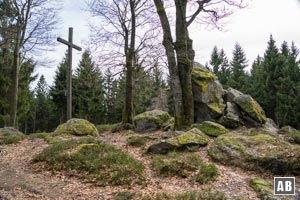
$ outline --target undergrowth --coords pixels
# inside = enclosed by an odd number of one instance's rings
[[[152,166],[158,175],[165,177],[170,176],[176,176],[184,178],[193,177],[191,179],[202,184],[204,184],[214,179],[218,175],[218,171],[217,167],[213,164],[208,164],[204,163],[198,154],[194,153],[188,153],[172,152],[165,155],[157,155],[153,156],[152,161]]]
[[[44,151],[33,158],[33,162],[43,162],[45,167],[50,170],[66,171],[70,174],[75,175],[83,179],[101,186],[110,185],[125,185],[140,184],[144,181],[143,172],[144,167],[143,164],[132,157],[111,145],[100,142],[92,138],[84,138],[76,140],[72,140],[57,142],[43,150]]]
[[[161,193],[154,195],[150,195],[143,197],[136,198],[136,199],[143,200],[225,200],[227,199],[223,193],[219,192],[213,192],[209,190],[205,190],[201,191],[195,191],[187,192],[179,194],[175,194],[175,195],[165,193]]]
[[[148,139],[146,137],[138,136],[132,136],[128,138],[127,141],[128,145],[136,147],[140,147],[147,143]]]

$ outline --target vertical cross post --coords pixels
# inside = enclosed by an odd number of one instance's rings
[[[61,38],[57,38],[57,42],[58,41],[68,46],[68,60],[67,75],[66,79],[67,77],[67,120],[71,119],[72,117],[72,50],[73,48],[79,51],[83,50],[82,49],[74,44],[73,43],[73,29],[71,26],[69,29],[69,34],[68,41],[65,40]]]

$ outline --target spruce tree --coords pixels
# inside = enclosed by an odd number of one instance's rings
[[[222,61],[219,54],[217,46],[214,46],[213,50],[211,54],[211,57],[209,62],[212,67],[212,70],[214,74],[218,76],[220,70],[220,66],[222,62]]]
[[[40,132],[41,131],[50,131],[49,125],[50,117],[50,112],[49,93],[49,87],[46,82],[45,78],[42,74],[39,80],[35,89],[35,110],[34,131]]]
[[[264,90],[265,91],[261,94],[262,98],[262,102],[261,102],[268,117],[272,118],[276,121],[275,113],[275,109],[277,105],[278,101],[276,93],[277,93],[277,89],[279,82],[279,78],[281,74],[281,70],[282,64],[279,51],[276,45],[276,42],[271,35],[269,40],[268,43],[267,49],[265,52],[264,57],[264,61],[262,62],[263,74],[264,86],[263,84]]]
[[[55,127],[60,124],[65,122],[67,118],[66,113],[67,98],[66,97],[67,87],[66,78],[67,60],[67,56],[65,55],[63,59],[59,65],[55,73],[54,82],[52,86],[50,88],[50,92],[49,92],[51,100],[53,105],[52,110],[52,115],[51,117],[53,120],[51,127]]]
[[[231,62],[232,72],[229,80],[228,81],[228,86],[234,88],[243,92],[247,88],[246,83],[247,85],[247,76],[245,72],[245,68],[247,67],[248,63],[244,50],[242,48],[239,43],[236,43],[234,47],[233,53],[233,57]]]
[[[104,114],[104,98],[103,79],[102,75],[99,69],[96,67],[94,62],[93,62],[89,51],[85,51],[83,54],[77,69],[76,69],[74,78],[73,93],[74,116],[78,118],[83,118],[88,120],[96,124],[102,123],[104,122],[103,118]]]
[[[28,133],[33,132],[33,122],[32,124],[34,117],[34,94],[30,89],[30,84],[34,81],[35,81],[37,77],[38,76],[34,74],[34,72],[36,65],[32,60],[25,60],[22,67],[20,70],[19,77],[18,102],[17,117],[17,126],[22,132],[27,134]]]

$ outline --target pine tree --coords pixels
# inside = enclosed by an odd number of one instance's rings
[[[234,88],[243,92],[248,87],[246,86],[247,80],[247,76],[245,72],[245,68],[247,67],[248,60],[247,62],[246,56],[243,49],[242,48],[239,43],[236,43],[234,47],[233,53],[233,57],[231,62],[232,72],[229,80],[228,81],[228,86]]]
[[[85,51],[82,55],[82,57],[78,67],[75,72],[74,82],[73,89],[74,87],[73,94],[74,116],[79,118],[83,118],[88,120],[96,124],[103,123],[104,109],[104,98],[103,79],[102,75],[99,69],[95,65],[92,59],[89,51]]]

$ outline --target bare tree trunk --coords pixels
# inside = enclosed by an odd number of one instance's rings
[[[194,106],[192,88],[191,73],[192,71],[193,61],[189,59],[193,59],[193,53],[191,41],[188,36],[188,32],[186,18],[186,12],[187,0],[175,0],[176,10],[176,39],[175,48],[177,56],[177,61],[179,73],[179,77],[182,91],[182,95],[184,115],[183,120],[183,128],[188,127],[193,124],[194,120]]]
[[[17,40],[15,45],[16,45],[14,49],[14,54],[12,70],[12,80],[11,91],[10,110],[10,115],[9,126],[14,127],[16,127],[16,119],[17,111],[18,93],[19,74],[20,61],[19,48],[19,36],[17,36]]]
[[[171,82],[171,87],[173,95],[174,103],[174,107],[175,129],[181,129],[183,125],[183,121],[182,121],[184,117],[183,114],[182,95],[182,91],[179,78],[178,70],[178,66],[177,66],[172,37],[171,32],[171,30],[168,18],[162,2],[161,0],[154,0],[155,5],[157,9],[157,12],[159,16],[163,31],[163,44],[165,48],[168,62],[168,65]]]
[[[132,124],[133,112],[133,72],[135,49],[136,26],[135,5],[135,0],[130,0],[131,21],[131,29],[132,27],[131,33],[131,37],[130,46],[127,52],[126,53],[126,85],[125,102],[125,106],[122,118],[122,123],[128,123]]]

